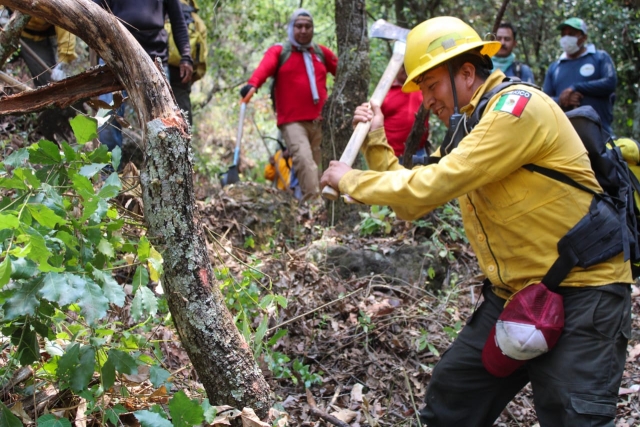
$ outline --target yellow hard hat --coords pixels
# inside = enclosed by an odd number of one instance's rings
[[[475,30],[458,18],[446,16],[433,18],[425,21],[412,29],[408,34],[404,62],[408,77],[401,90],[406,93],[420,90],[419,86],[412,81],[426,71],[432,69],[450,59],[463,53],[476,48],[482,46],[481,54],[493,56],[499,51],[502,43],[495,41],[483,41]]]

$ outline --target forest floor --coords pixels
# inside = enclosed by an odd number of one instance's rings
[[[325,204],[301,207],[291,205],[275,189],[262,187],[261,191],[276,205],[291,206],[296,224],[306,237],[300,238],[297,246],[292,247],[280,241],[275,244],[282,247],[280,256],[263,258],[261,268],[274,292],[286,296],[288,308],[275,315],[269,330],[286,329],[288,334],[279,340],[273,349],[308,366],[308,372],[298,376],[297,384],[286,378],[280,378],[261,363],[280,408],[287,414],[290,426],[311,426],[330,425],[320,417],[326,414],[337,417],[351,426],[409,426],[422,402],[433,367],[456,336],[479,302],[483,276],[479,273],[470,246],[449,240],[442,234],[442,242],[450,253],[447,278],[440,290],[434,290],[428,280],[414,283],[401,283],[383,274],[346,278],[326,263],[311,260],[310,251],[318,238],[353,249],[373,248],[384,255],[404,245],[420,245],[421,238],[411,223],[395,220],[389,233],[364,237],[351,230],[339,232],[326,226]],[[640,288],[633,286],[633,335],[628,347],[629,355],[619,396],[617,426],[623,427],[640,425],[640,370],[637,361],[640,351]],[[531,389],[528,385],[505,409],[494,425],[505,427],[537,426]],[[223,191],[213,205],[200,206],[211,226],[238,221],[238,204],[246,203],[245,212],[256,212],[255,198],[234,197],[234,209],[221,209],[228,192]],[[238,273],[249,254],[242,250],[220,257],[220,251],[214,250],[216,259]],[[239,248],[247,237],[226,235],[233,247]],[[306,387],[302,384],[313,374],[319,375],[321,380]],[[221,234],[230,228],[216,230]]]

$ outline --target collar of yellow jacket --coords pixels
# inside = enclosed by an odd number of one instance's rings
[[[504,73],[498,69],[492,73],[482,85],[478,87],[471,100],[469,104],[461,108],[461,113],[467,114],[467,117],[471,115],[475,109],[482,95],[489,90],[501,83],[505,77]]]

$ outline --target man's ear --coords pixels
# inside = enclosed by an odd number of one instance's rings
[[[470,62],[466,62],[460,67],[459,73],[464,79],[465,85],[470,88],[474,84],[476,75],[476,69],[474,65]]]

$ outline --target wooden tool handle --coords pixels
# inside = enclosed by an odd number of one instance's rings
[[[370,103],[380,106],[385,98],[403,63],[406,43],[401,41],[395,41],[394,46],[393,55],[374,91],[373,95],[370,99]],[[339,161],[351,166],[354,162],[361,147],[371,127],[371,121],[358,123]],[[335,200],[339,197],[339,193],[334,189],[329,186],[325,186],[322,190],[322,196],[326,199],[331,200]]]

